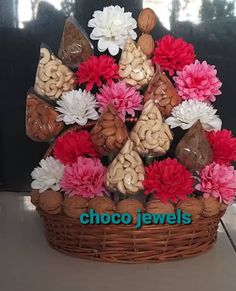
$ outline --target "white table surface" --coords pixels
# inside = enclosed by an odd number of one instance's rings
[[[219,227],[218,240],[214,247],[206,253],[194,258],[158,264],[145,264],[133,265],[102,263],[73,258],[57,252],[49,247],[44,236],[44,231],[39,216],[31,205],[28,197],[21,193],[6,193],[0,192],[0,291],[98,291],[155,291],[220,291],[236,290],[236,254],[223,228]]]

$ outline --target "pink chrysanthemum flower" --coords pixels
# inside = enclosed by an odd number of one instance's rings
[[[103,111],[108,105],[112,103],[116,109],[120,117],[124,122],[126,114],[127,113],[134,117],[135,115],[135,110],[142,110],[142,105],[141,105],[143,98],[143,96],[137,91],[132,87],[128,87],[126,83],[123,81],[121,81],[117,83],[112,82],[111,85],[103,85],[96,97],[100,106],[99,112],[103,112]]]
[[[60,185],[62,189],[67,195],[72,196],[81,196],[85,198],[93,198],[97,196],[103,196],[104,191],[105,193],[104,183],[106,168],[102,164],[99,159],[95,158],[94,159],[82,157],[79,157],[76,163],[66,166],[64,172]]]
[[[217,75],[217,71],[213,65],[209,65],[205,60],[201,64],[197,59],[194,64],[186,65],[182,71],[177,71],[177,75],[174,79],[178,90],[178,94],[185,100],[191,99],[206,102],[213,102],[217,99],[214,97],[221,94],[220,88],[222,84],[216,75]]]
[[[206,166],[200,173],[200,184],[196,185],[196,189],[202,192],[205,198],[207,198],[211,196],[218,199],[228,205],[232,204],[236,194],[236,171],[233,166],[222,165],[216,164],[215,162]]]

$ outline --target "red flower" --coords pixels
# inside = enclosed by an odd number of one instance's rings
[[[187,198],[187,195],[192,194],[194,190],[193,186],[194,182],[190,172],[183,167],[180,163],[178,163],[177,159],[173,159],[167,158],[167,159],[159,162],[155,162],[151,165],[145,168],[146,173],[145,178],[143,185],[145,189],[145,195],[152,193],[160,200],[165,203],[168,201],[176,202],[179,200],[183,200]]]
[[[89,132],[85,131],[86,130],[82,130],[80,131],[73,131],[69,132],[58,138],[57,139],[53,149],[54,153],[54,157],[59,160],[64,164],[72,164],[77,162],[78,157],[82,156],[97,157],[98,153],[96,152],[92,141]]]
[[[101,87],[103,83],[106,83],[111,84],[112,80],[115,80],[119,78],[118,71],[118,66],[113,58],[105,55],[100,55],[102,56],[92,56],[82,63],[79,66],[77,73],[76,72],[77,78],[77,83],[80,85],[84,83],[87,83],[86,88],[87,91],[89,91],[95,86],[93,85],[97,85],[97,87]]]
[[[169,75],[173,75],[175,71],[180,71],[185,67],[183,66],[188,65],[194,62],[196,55],[195,57],[194,49],[193,45],[186,42],[181,38],[179,38],[175,39],[174,37],[170,35],[166,35],[160,40],[156,42],[157,47],[155,48],[154,53],[153,62],[160,65],[163,69],[169,71]]]
[[[236,161],[236,138],[232,136],[232,132],[228,130],[224,129],[220,131],[215,131],[207,132],[207,137],[212,149],[214,161],[215,162],[221,165],[223,164],[230,165],[231,162]]]

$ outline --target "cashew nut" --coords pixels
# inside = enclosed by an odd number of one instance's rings
[[[143,166],[141,165],[140,165],[136,167],[135,170],[137,173],[145,174],[145,170]]]
[[[58,99],[62,94],[62,90],[60,89],[58,89],[55,95],[55,99]]]
[[[143,173],[138,173],[138,180],[139,180],[143,181],[145,177]]]
[[[159,153],[161,155],[165,155],[166,153],[166,151],[159,146],[158,146],[154,148],[153,151],[154,152]]]
[[[128,84],[132,86],[133,86],[137,85],[137,81],[134,80],[129,78],[125,78],[124,81]]]
[[[48,75],[46,76],[51,77],[54,71],[55,73],[58,67],[57,65],[51,65],[53,66],[48,66],[46,67],[45,65],[45,75]]]
[[[152,135],[152,132],[151,131],[147,131],[146,134],[146,139],[144,140],[146,140],[148,144],[152,145],[156,145],[158,143],[157,139],[154,139]]]
[[[43,68],[39,68],[38,71],[37,76],[38,74],[39,79],[44,82],[48,81],[50,78],[50,76],[49,78],[46,74],[45,76],[45,72]]]
[[[41,57],[40,62],[41,64],[45,64],[49,62],[50,60],[50,54],[49,50],[45,48],[41,48],[40,51],[40,55]]]
[[[132,151],[131,154],[135,159],[137,164],[138,165],[142,165],[142,161],[139,155],[136,151]]]
[[[156,146],[156,144],[154,145],[149,144],[147,141],[143,141],[142,143],[145,148],[148,149],[153,150]]]
[[[131,180],[132,182],[132,175],[130,174],[126,174],[124,178],[124,186],[130,193],[134,193],[138,192],[139,188],[133,185],[132,186]]]
[[[118,161],[122,163],[122,165],[125,161],[124,156],[120,154],[120,155],[117,156]]]
[[[173,139],[173,135],[169,127],[166,123],[163,123],[163,125],[165,132],[171,141]]]
[[[124,156],[127,161],[131,163],[131,167],[134,168],[137,166],[137,163],[133,156],[130,154],[125,154]]]
[[[131,72],[130,76],[133,80],[138,81],[140,81],[144,79],[145,78],[145,74],[141,71],[137,73]]]
[[[117,190],[123,194],[126,194],[126,189],[125,189],[123,181],[120,181],[117,185]]]
[[[64,75],[60,72],[58,72],[59,80],[56,84],[57,88],[61,88],[63,86],[64,82]]]
[[[123,70],[119,70],[119,75],[121,78],[125,78],[129,76],[132,70],[132,69],[131,65],[127,65],[125,69]]]
[[[147,124],[142,126],[141,127],[139,131],[138,130],[138,135],[141,140],[144,140],[145,138],[146,132],[150,130],[149,124],[148,126]]]
[[[131,166],[130,162],[126,161],[123,163],[123,167],[126,168],[130,167]]]
[[[132,131],[130,134],[130,137],[134,142],[136,146],[140,144],[140,140],[136,132]]]
[[[148,115],[152,110],[155,105],[153,101],[154,100],[150,100],[146,102],[143,109],[142,114],[144,115]]]
[[[115,161],[114,165],[113,162],[110,169],[110,175],[113,177],[117,176],[116,175],[116,173],[118,169],[122,169],[123,168],[121,163],[118,161],[113,160]]]
[[[141,57],[137,58],[135,58],[132,62],[131,64],[133,68],[134,67],[138,66],[138,65],[143,63],[143,61]]]
[[[49,80],[45,83],[45,89],[46,93],[48,93],[55,89],[55,93],[54,93],[55,95],[57,90],[55,80],[51,79]]]
[[[132,177],[131,182],[132,184],[136,184],[138,181],[138,175],[133,168],[127,168],[126,170],[125,168],[124,176],[128,175],[129,173]]]
[[[123,154],[123,155],[128,153],[131,152],[131,151],[133,147],[133,143],[129,138],[121,150],[120,153]]]

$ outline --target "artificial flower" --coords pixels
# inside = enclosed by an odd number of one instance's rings
[[[193,63],[195,59],[195,55],[193,45],[186,42],[181,38],[179,38],[175,39],[172,35],[167,35],[163,37],[163,38],[156,42],[156,47],[154,51],[154,53],[153,62],[160,65],[163,69],[168,71],[170,75],[172,75],[177,71],[181,71],[184,67],[186,65]]]
[[[186,65],[182,71],[177,71],[177,76],[173,78],[175,82],[177,87],[178,93],[184,100],[192,99],[205,102],[212,102],[216,100],[215,96],[222,94],[220,90],[222,84],[216,75],[217,75],[217,71],[213,65],[209,65],[206,61],[200,63],[197,59],[194,64]]]
[[[78,157],[77,162],[71,165],[67,165],[65,168],[63,177],[60,184],[63,191],[70,196],[77,196],[75,195],[81,196],[85,198],[93,198],[97,196],[103,196],[103,192],[105,191],[104,184],[105,175],[106,169],[102,164],[99,159],[95,158],[94,159],[82,157]]]
[[[86,91],[91,91],[95,84],[97,87],[101,87],[103,83],[106,83],[111,84],[112,80],[115,80],[119,78],[118,71],[119,67],[118,66],[113,58],[105,55],[101,55],[99,56],[92,56],[85,61],[83,62],[79,65],[77,73],[76,72],[77,77],[77,81],[79,85],[86,83]]]
[[[145,194],[147,195],[151,193],[158,199],[165,203],[168,201],[176,202],[179,200],[183,200],[187,198],[187,195],[192,194],[194,190],[193,186],[194,182],[190,172],[183,167],[180,163],[178,163],[177,159],[173,159],[167,158],[168,159],[159,162],[155,161],[154,163],[149,166],[145,168],[145,179],[143,183],[145,190]]]
[[[80,156],[97,157],[98,155],[94,147],[94,145],[91,139],[91,137],[88,131],[84,130],[79,130],[81,131],[70,131],[63,135],[57,138],[53,150],[54,157],[59,160],[64,164],[71,164],[75,163]]]
[[[231,162],[236,161],[236,138],[234,137],[233,136],[231,131],[224,129],[220,131],[212,131],[207,133],[207,137],[213,152],[213,158],[215,162],[221,165],[223,164],[230,165]]]
[[[64,121],[65,124],[68,125],[76,123],[82,126],[87,123],[89,119],[94,120],[98,119],[99,115],[95,108],[97,107],[95,96],[85,90],[83,92],[81,89],[77,90],[73,90],[66,93],[62,96],[60,100],[58,100],[56,104],[60,106],[55,109],[61,113],[57,118],[57,121]]]
[[[110,85],[105,85],[101,88],[100,89],[96,96],[99,104],[100,106],[99,112],[102,112],[108,105],[112,103],[116,109],[121,119],[122,119],[124,122],[126,113],[127,113],[134,117],[135,115],[135,110],[142,110],[142,105],[141,105],[143,98],[143,96],[137,91],[132,87],[130,87],[123,81],[121,81],[117,83],[112,82]]]
[[[206,198],[210,197],[218,198],[222,202],[228,205],[232,204],[236,194],[236,171],[233,166],[221,165],[217,164],[214,162],[211,164],[206,166],[200,173],[200,183],[196,185],[196,190],[203,192],[203,196]]]
[[[210,105],[206,103],[195,100],[186,100],[179,105],[173,108],[172,112],[170,117],[166,119],[166,122],[171,128],[180,127],[184,130],[188,129],[194,125],[199,119],[203,127],[206,131],[217,130],[221,130],[222,122],[218,115],[216,115],[217,110]]]
[[[93,28],[92,32],[90,36],[92,40],[98,40],[98,49],[101,53],[108,49],[110,54],[114,56],[118,54],[120,47],[122,50],[126,41],[129,36],[134,40],[138,37],[134,30],[137,26],[136,20],[132,17],[132,13],[128,12],[124,12],[124,8],[121,8],[119,5],[114,6],[104,7],[102,11],[95,11],[92,19],[88,23],[88,27]]]
[[[39,164],[39,167],[37,167],[32,171],[31,175],[33,180],[31,184],[32,189],[38,189],[40,193],[41,193],[49,189],[56,191],[60,190],[60,186],[59,183],[63,175],[64,167],[65,166],[59,162],[61,161],[56,160],[51,156],[44,159],[42,159]]]

